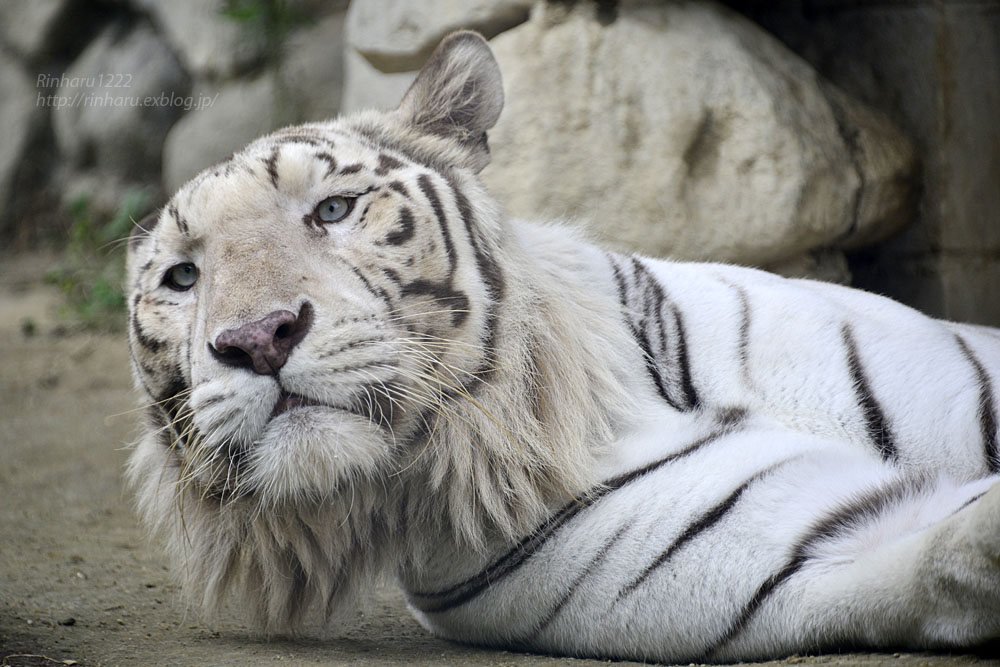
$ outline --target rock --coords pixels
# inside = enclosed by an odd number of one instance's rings
[[[504,75],[507,105],[491,137],[494,161],[483,173],[487,185],[512,214],[523,217],[573,217],[588,221],[599,236],[624,248],[688,259],[711,259],[765,265],[804,255],[815,248],[838,247],[887,235],[907,221],[908,181],[914,166],[913,152],[905,138],[882,118],[825,85],[807,64],[744,18],[711,3],[672,3],[619,6],[612,22],[591,3],[537,5],[530,21],[496,37],[492,42]]]
[[[395,108],[416,76],[416,71],[399,73],[385,74],[376,69],[362,56],[350,48],[346,48],[344,58],[345,71],[343,95],[341,103],[342,111],[346,113],[368,108],[385,109]]]
[[[851,285],[852,275],[847,259],[843,251],[827,248],[822,248],[763,267],[760,267],[786,277],[795,278],[805,278],[847,285]]]
[[[474,28],[489,38],[528,19],[532,0],[436,0],[432,2],[413,2],[409,0],[366,0],[351,3],[348,11],[347,30],[350,46],[365,58],[379,71],[388,73],[418,70],[442,38],[451,31],[461,28]]]
[[[0,144],[0,238],[7,238],[14,227],[13,213],[18,196],[17,187],[23,163],[46,113],[45,109],[38,106],[38,92],[29,76],[12,60],[0,50],[0,127],[4,128],[4,139]]]
[[[202,170],[222,160],[260,135],[287,124],[309,120],[322,120],[336,116],[340,112],[344,72],[343,63],[343,38],[344,12],[334,12],[292,32],[286,41],[279,69],[266,71],[252,79],[246,78],[218,84],[203,79],[196,87],[193,98],[211,100],[205,108],[187,113],[176,125],[167,138],[164,150],[162,178],[165,190],[171,192]]]
[[[106,29],[59,78],[61,85],[51,97],[53,127],[58,148],[71,165],[80,169],[94,168],[102,173],[133,181],[154,179],[160,169],[163,139],[184,110],[190,85],[187,76],[167,46],[151,28],[144,26],[128,29],[115,24]]]
[[[245,71],[263,59],[266,49],[266,35],[249,21],[241,21],[223,14],[226,7],[225,0],[135,0],[135,4],[148,13],[176,50],[188,71],[204,76],[229,77]]]
[[[294,110],[295,120],[300,121],[323,120],[337,116],[341,108],[341,95],[344,83],[344,45],[343,41],[344,13],[340,12],[328,16],[307,27],[302,28],[292,33],[286,41],[281,68],[281,81],[286,96]]]
[[[869,246],[890,236],[903,224],[910,222],[914,213],[917,190],[913,187],[917,168],[915,154],[909,143],[883,115],[853,100],[834,85],[823,82],[822,87],[850,151],[856,172],[864,180],[856,194],[854,216],[860,223],[838,242],[840,246],[849,250]],[[892,178],[893,174],[899,174],[905,178]]]
[[[33,59],[49,49],[59,25],[73,4],[73,0],[33,0],[29,2],[0,2],[0,42],[22,57]]]
[[[162,179],[165,190],[170,193],[203,169],[225,159],[232,153],[259,136],[289,122],[288,118],[282,117],[276,107],[276,86],[273,73],[267,72],[254,79],[213,86],[204,83],[196,86],[192,97],[211,100],[211,104],[202,109],[188,113],[176,123],[167,136],[163,151]]]

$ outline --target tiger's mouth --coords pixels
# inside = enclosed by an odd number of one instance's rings
[[[285,391],[282,391],[272,410],[269,419],[273,419],[284,413],[299,407],[332,407],[300,395]]]
[[[387,395],[382,395],[367,388],[363,393],[364,399],[356,400],[343,405],[337,405],[321,402],[302,395],[282,390],[269,416],[268,422],[283,414],[301,407],[317,407],[344,412],[358,416],[379,426],[387,426],[390,422],[392,413],[391,400]]]

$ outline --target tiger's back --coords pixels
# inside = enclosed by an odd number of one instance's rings
[[[483,40],[470,32],[446,38],[395,112],[375,112],[277,131],[188,183],[129,242],[130,342],[138,388],[147,399],[148,426],[131,458],[129,471],[144,521],[164,539],[190,594],[210,610],[231,594],[265,632],[293,631],[311,609],[335,620],[380,576],[397,576],[420,622],[443,636],[471,642],[584,655],[664,660],[753,659],[842,646],[967,646],[1000,636],[1000,507],[993,369],[1000,368],[1000,335],[990,329],[934,321],[889,300],[848,289],[720,265],[674,263],[605,253],[565,228],[506,220],[475,178],[488,160],[486,135],[503,106],[499,70]]]
[[[996,575],[982,552],[980,580],[965,572],[956,591],[930,591],[938,568],[956,555],[934,552],[970,510],[997,481],[992,378],[985,369],[1000,365],[1000,339],[993,330],[933,320],[884,298],[823,283],[788,280],[750,269],[607,255],[624,318],[635,339],[632,363],[645,368],[644,418],[620,441],[602,485],[574,499],[508,550],[462,572],[434,570],[406,582],[410,603],[424,624],[445,636],[579,655],[706,661],[755,659],[855,645],[935,647],[978,644],[995,636]],[[998,517],[996,497],[982,512],[990,524]]]

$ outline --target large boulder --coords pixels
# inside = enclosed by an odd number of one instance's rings
[[[0,42],[17,54],[28,59],[34,59],[47,51],[55,40],[57,31],[71,11],[75,0],[33,0],[0,2]]]
[[[117,23],[109,27],[93,41],[60,78],[61,85],[51,97],[56,103],[52,110],[53,128],[58,149],[72,167],[83,169],[93,169],[126,181],[154,179],[159,170],[164,138],[187,104],[190,81],[168,47],[151,28],[144,26],[129,29]]]
[[[525,217],[572,217],[588,222],[599,235],[620,247],[689,259],[726,260],[761,265],[793,259],[816,249],[871,242],[893,232],[908,219],[914,157],[908,141],[885,120],[828,85],[803,61],[749,21],[712,3],[670,3],[620,7],[613,22],[601,21],[593,4],[541,3],[529,21],[492,40],[504,77],[508,104],[491,137],[494,161],[483,174],[487,184],[512,214]]]
[[[241,21],[224,13],[227,5],[224,0],[134,0],[135,5],[147,12],[175,48],[188,71],[201,76],[228,77],[245,71],[263,59],[267,46],[267,37],[263,30],[258,30],[250,21]]]
[[[291,33],[286,42],[280,68],[280,82],[283,88],[282,94],[287,98],[293,109],[296,121],[316,121],[335,117],[341,110],[342,90],[344,86],[344,46],[343,39],[345,16],[344,12],[336,12],[320,19]]]
[[[16,186],[22,165],[45,112],[44,102],[40,105],[34,83],[18,64],[0,50],[0,127],[4,128],[4,140],[0,142],[0,237],[8,237],[15,224],[12,216],[14,201],[17,197]]]
[[[473,28],[490,37],[526,20],[533,0],[435,0],[431,2],[414,2],[410,0],[365,0],[351,3],[348,13],[348,33],[350,37],[350,47],[380,71],[386,73],[418,70],[441,39],[451,31],[462,28]]]

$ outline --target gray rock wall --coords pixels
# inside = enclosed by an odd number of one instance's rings
[[[883,112],[912,139],[921,161],[918,203],[912,223],[894,238],[867,251],[850,255],[850,264],[857,284],[890,295],[939,317],[1000,325],[1000,82],[1000,0],[975,0],[884,2],[777,0],[765,3],[754,0],[732,0],[735,6],[798,52],[821,73],[852,96]]]
[[[169,193],[204,168],[220,160],[258,135],[286,124],[335,116],[339,112],[343,82],[343,29],[347,0],[276,0],[21,0],[0,3],[0,123],[6,140],[0,143],[0,244],[14,246],[60,239],[70,222],[67,211],[71,202],[85,199],[95,220],[108,219],[135,190],[144,192],[151,208],[163,202]]]

